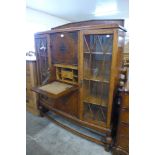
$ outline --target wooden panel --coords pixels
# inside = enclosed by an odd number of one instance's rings
[[[79,119],[82,120],[83,120],[83,92],[84,94],[83,89],[83,34],[80,30],[78,33],[78,52],[79,50],[78,55],[78,80],[80,88],[79,89],[79,93],[80,91],[79,96],[79,108],[78,106],[79,112]]]
[[[36,93],[32,92],[31,89],[32,87],[36,86],[36,62],[34,61],[26,61],[26,106],[27,110],[33,113],[33,114],[37,114],[38,116],[39,112],[37,108],[37,98]]]
[[[111,70],[110,68],[111,72],[110,77],[110,85],[109,96],[108,111],[107,116],[108,114],[107,119],[107,128],[110,128],[111,122],[111,118],[112,106],[114,94],[115,84],[114,86],[115,82],[116,74],[116,70],[117,54],[118,54],[117,51],[118,35],[118,33],[116,29],[114,32],[113,39],[113,43],[112,58]]]
[[[127,151],[123,150],[122,149],[118,147],[119,148],[114,147],[112,153],[112,155],[129,155],[128,150]]]
[[[129,106],[129,94],[128,93],[124,93],[122,96],[122,103],[121,101],[122,105],[122,108],[127,108],[128,110]]]
[[[78,61],[77,55],[78,51],[78,39],[77,32],[69,32],[67,33],[65,32],[61,33],[59,33],[51,34],[51,47],[52,63],[55,64],[60,64],[73,65],[77,65]]]
[[[48,84],[40,87],[38,88],[44,91],[46,91],[53,94],[57,95],[57,94],[61,93],[67,89],[71,88],[73,86],[71,85],[67,85],[69,84],[62,83],[55,81],[53,82]]]
[[[52,111],[70,120],[71,121],[72,121],[77,124],[80,125],[90,128],[91,128],[102,133],[106,133],[105,132],[109,133],[112,132],[108,129],[104,127],[103,127],[93,124],[87,122],[79,119],[70,115],[70,114],[65,113],[60,110],[58,110],[54,108],[51,107],[53,106],[49,106],[49,104],[45,101],[41,101],[43,105]]]
[[[58,99],[55,103],[53,107],[60,110],[72,115],[77,117],[78,115],[78,93],[77,91],[72,93],[68,95],[67,95],[62,98]]]
[[[55,81],[53,82],[43,86],[37,87],[32,88],[33,91],[40,94],[44,95],[48,97],[56,99],[66,95],[78,89],[78,87],[74,85],[71,85],[63,83],[58,81]]]
[[[120,123],[118,131],[120,136],[121,135],[127,137],[129,137],[129,129],[128,125],[126,125],[122,123]]]
[[[79,92],[77,91],[73,91],[75,92],[72,92],[69,94],[57,99],[54,99],[50,97],[49,97],[45,100],[47,101],[43,100],[42,101],[47,103],[49,107],[57,109],[73,116],[79,117],[78,116],[78,97],[79,93],[78,95]]]
[[[124,26],[124,20],[122,19],[117,19],[119,20],[115,19],[109,19],[105,20],[91,20],[78,22],[70,23],[59,26],[52,28],[52,30],[55,29],[59,29],[73,27],[84,26],[93,25],[108,24],[113,24],[114,23],[119,25]]]
[[[82,30],[89,30],[102,29],[106,29],[104,30],[109,29],[118,29],[122,30],[126,32],[126,29],[123,27],[117,24],[103,24],[99,25],[91,25],[85,26],[73,27],[69,28],[55,29],[47,31],[35,33],[37,34],[35,34],[37,39],[37,36],[44,34],[52,34],[58,32],[56,33],[60,32],[62,33],[63,32],[70,32]]]
[[[122,124],[120,125],[118,130],[119,134],[117,138],[117,146],[122,148],[126,150],[127,152],[129,148],[129,130],[128,126],[125,126]]]
[[[129,123],[129,114],[128,110],[124,109],[121,109],[121,110],[120,114],[121,112],[120,117],[120,121],[125,123]]]
[[[115,141],[116,150],[115,148],[116,153],[120,154],[119,153],[119,152],[123,155],[128,155],[129,151],[129,109],[126,108],[128,106],[128,102],[129,96],[128,92],[122,92],[121,95],[122,98],[120,108],[121,108],[120,111],[119,121],[117,129],[116,142]],[[123,104],[124,105],[125,105],[125,108],[124,108]],[[126,103],[124,104],[124,100]],[[113,154],[115,155],[115,153]]]
[[[129,145],[128,147],[129,139],[122,135],[120,137],[119,135],[118,142],[118,147],[120,147],[124,149],[124,150],[128,152],[129,150]]]
[[[58,64],[54,64],[55,67],[66,68],[73,69],[77,70],[79,68],[76,66],[70,65]]]

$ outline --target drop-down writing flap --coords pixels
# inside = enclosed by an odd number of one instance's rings
[[[40,94],[45,95],[52,98],[56,99],[66,95],[78,89],[78,86],[74,85],[61,82],[57,81],[53,81],[55,82],[52,82],[48,84],[41,86],[33,88],[32,87],[32,91],[33,91]]]

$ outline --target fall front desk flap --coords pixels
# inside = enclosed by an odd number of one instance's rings
[[[77,90],[78,88],[78,87],[74,85],[68,84],[62,82],[56,81],[53,82],[42,86],[41,86],[34,88],[31,89],[37,93],[48,96],[48,97],[55,98],[55,99],[66,95],[73,91]]]

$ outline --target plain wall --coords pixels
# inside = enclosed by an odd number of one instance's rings
[[[40,12],[41,11],[34,10],[30,8],[26,8],[26,48],[26,52],[30,51],[34,51],[34,33],[42,31],[50,30],[53,26],[54,27],[65,24],[70,22],[71,21],[66,20],[50,15],[46,13]]]

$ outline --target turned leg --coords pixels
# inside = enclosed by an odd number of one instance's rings
[[[42,117],[44,117],[44,114],[42,113],[45,113],[49,111],[49,110],[44,107],[40,105],[39,108],[41,118]]]
[[[111,149],[112,144],[111,146],[112,143],[112,138],[110,137],[106,137],[105,140],[106,140],[105,149],[108,153]]]
[[[107,132],[106,134],[105,141],[106,145],[105,143],[105,149],[107,152],[111,151],[112,145],[112,141],[111,132]]]

